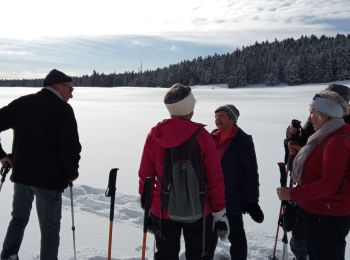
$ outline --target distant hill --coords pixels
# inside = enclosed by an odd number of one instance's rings
[[[309,36],[303,36],[296,40],[290,38],[280,41],[270,42],[266,41],[238,49],[231,53],[196,58],[191,61],[185,60],[179,63],[163,68],[138,72],[113,73],[109,74],[99,73],[94,70],[92,74],[74,78],[74,85],[79,86],[91,86],[112,87],[125,86],[168,87],[177,82],[187,85],[227,84],[229,88],[243,87],[249,84],[264,84],[272,86],[284,83],[291,85],[296,85],[308,83],[316,83],[350,79],[350,35],[338,34],[334,37],[323,36],[319,38],[313,35]],[[23,79],[21,80],[0,80],[0,86],[42,86],[42,79]]]

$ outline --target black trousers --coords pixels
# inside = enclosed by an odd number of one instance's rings
[[[230,242],[231,246],[230,247],[230,252],[231,260],[246,260],[247,258],[247,241],[245,232],[244,227],[243,218],[241,213],[233,214],[228,212],[227,217],[229,222],[230,228],[230,234],[228,238]]]
[[[345,256],[346,238],[349,232],[350,228],[350,216],[324,216],[313,214],[303,211],[303,215],[305,222],[305,232],[307,243],[307,248],[310,260],[344,260]]]
[[[185,250],[186,260],[209,260],[213,259],[215,250],[217,243],[217,236],[212,230],[213,217],[210,213],[205,219],[205,222],[201,219],[193,223],[183,223],[171,221],[172,220],[162,219],[152,216],[152,223],[155,234],[157,252],[156,252],[153,259],[160,260],[178,260],[179,258],[181,233],[183,233],[185,244]]]

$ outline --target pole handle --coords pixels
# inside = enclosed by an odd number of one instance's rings
[[[143,232],[146,233],[147,233],[148,219],[149,215],[149,211],[151,204],[151,194],[152,178],[147,176],[144,184],[143,195],[143,204],[145,212],[144,213],[144,223]]]
[[[116,187],[116,181],[118,168],[112,168],[109,174],[108,186],[106,190],[105,195],[107,197],[113,197],[115,195]]]
[[[280,181],[281,187],[285,187],[287,186],[287,182],[288,174],[287,172],[285,163],[281,162],[278,163],[280,174]]]

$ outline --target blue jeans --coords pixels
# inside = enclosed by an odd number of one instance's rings
[[[26,226],[29,220],[33,200],[35,195],[36,201],[36,205],[40,228],[41,234],[41,239],[40,260],[57,260],[59,241],[60,222],[61,218],[62,194],[61,192],[48,190],[15,183],[14,188],[12,218],[9,224],[3,245],[3,249],[1,253],[1,258],[6,258],[12,255],[18,254],[21,244]]]

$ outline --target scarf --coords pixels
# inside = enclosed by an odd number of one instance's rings
[[[238,127],[235,125],[233,128],[228,131],[223,132],[219,130],[218,130],[212,134],[216,137],[215,140],[215,141],[217,145],[221,145],[221,144],[226,142],[227,140],[231,139],[235,136],[238,131]]]
[[[299,184],[303,173],[304,164],[307,159],[313,150],[327,137],[339,128],[345,124],[344,119],[335,119],[333,118],[324,124],[321,128],[308,138],[306,145],[301,149],[295,157],[293,163],[293,169],[291,175],[294,184]]]

